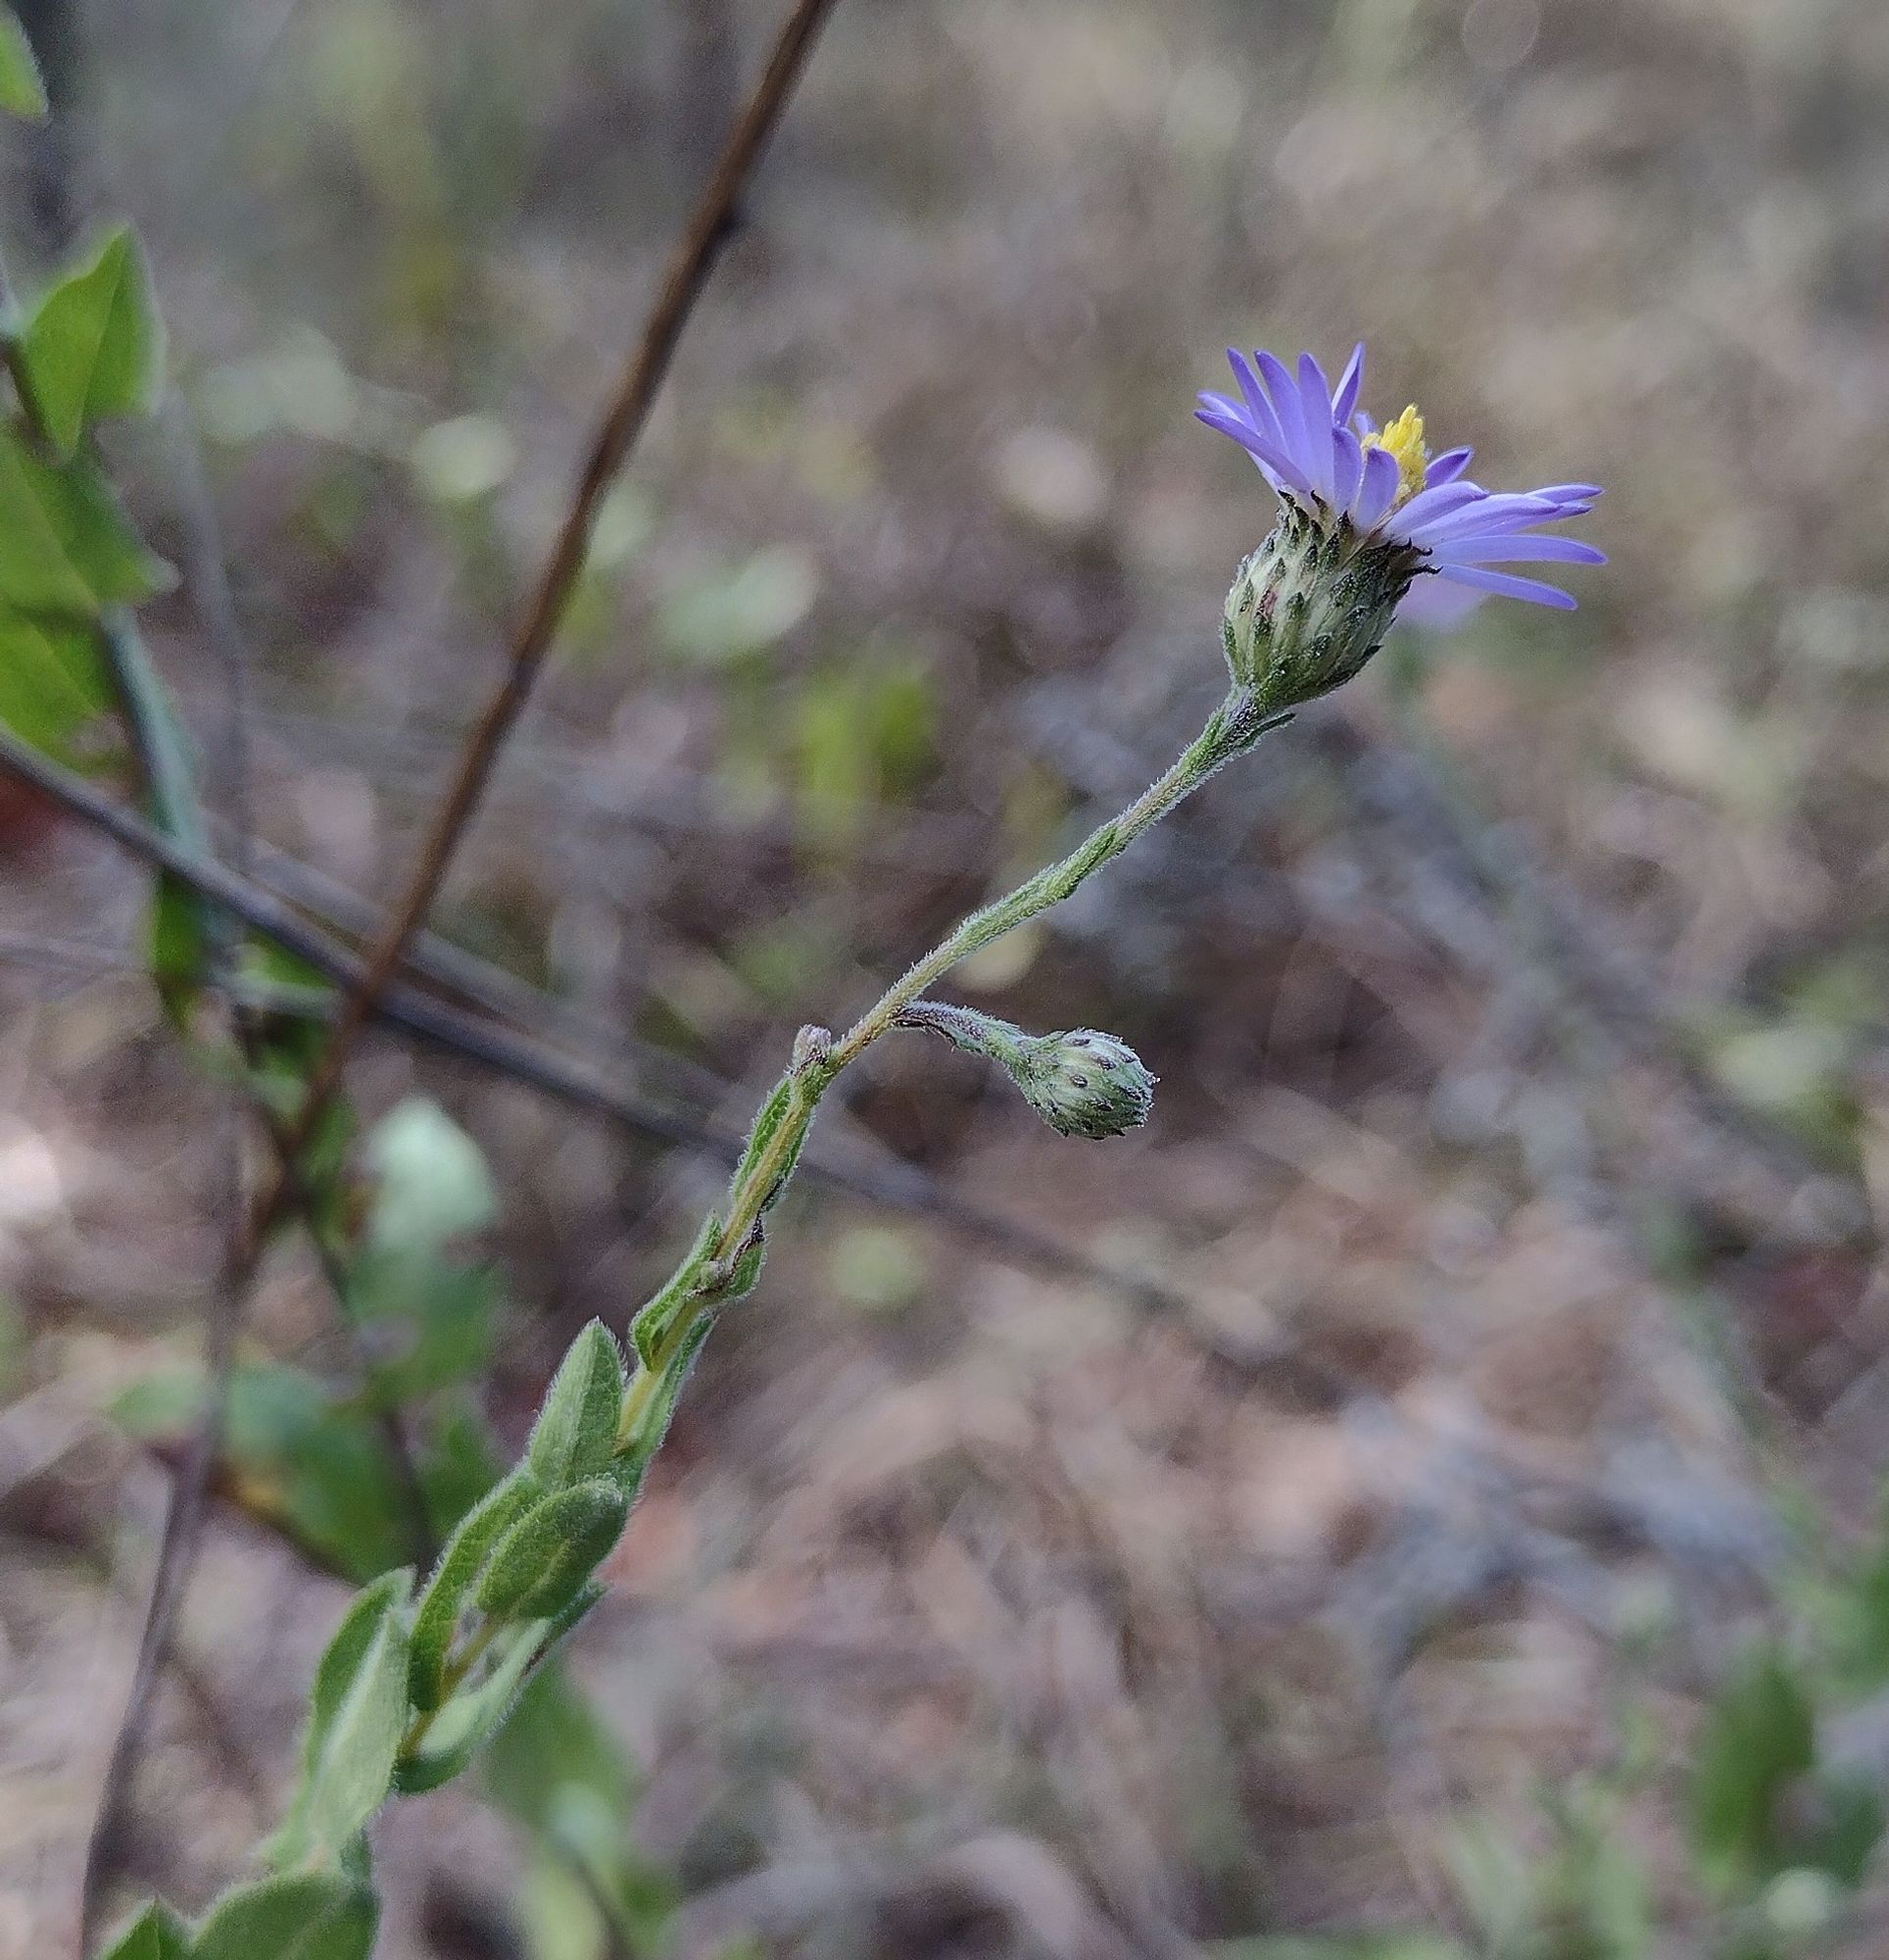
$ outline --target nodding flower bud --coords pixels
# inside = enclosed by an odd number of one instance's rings
[[[1106,1031],[1081,1029],[1037,1036],[975,1009],[944,1003],[919,1002],[899,1012],[899,1025],[932,1029],[965,1051],[993,1060],[1007,1072],[1032,1107],[1059,1134],[1096,1139],[1118,1136],[1146,1122],[1156,1081],[1130,1047]]]
[[[1328,529],[1295,505],[1287,504],[1270,536],[1242,564],[1227,599],[1224,622],[1225,652],[1235,683],[1250,689],[1266,710],[1289,709],[1317,698],[1355,677],[1378,651],[1400,604],[1423,563],[1423,553],[1407,545],[1358,532],[1346,519]]]
[[[1120,1135],[1146,1122],[1156,1081],[1128,1045],[1104,1031],[1081,1029],[1027,1040],[1025,1067],[1011,1071],[1025,1097],[1048,1124],[1061,1134],[1097,1139]]]

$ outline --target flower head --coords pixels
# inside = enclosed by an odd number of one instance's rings
[[[1429,456],[1423,417],[1413,406],[1381,429],[1357,409],[1365,358],[1359,345],[1333,388],[1312,354],[1300,355],[1295,375],[1270,353],[1229,354],[1239,397],[1202,394],[1198,419],[1235,439],[1250,456],[1288,511],[1307,516],[1318,533],[1343,538],[1346,554],[1395,546],[1414,556],[1393,614],[1444,624],[1491,593],[1572,611],[1574,599],[1554,585],[1488,567],[1510,563],[1602,564],[1605,556],[1587,544],[1560,535],[1533,535],[1541,526],[1587,513],[1601,490],[1592,484],[1558,484],[1525,493],[1490,493],[1465,476],[1473,452],[1465,446]]]

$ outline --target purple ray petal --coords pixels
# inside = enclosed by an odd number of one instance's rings
[[[1581,541],[1556,535],[1484,535],[1440,545],[1430,554],[1430,563],[1439,567],[1502,562],[1558,562],[1590,564],[1607,564],[1606,554]]]
[[[1487,493],[1474,483],[1461,482],[1421,491],[1397,512],[1394,529],[1406,538],[1417,528],[1428,525],[1468,507],[1485,505],[1489,500]]]
[[[1472,459],[1474,452],[1470,447],[1460,447],[1446,452],[1430,461],[1427,467],[1425,487],[1429,489],[1446,486],[1460,477]]]
[[[1300,354],[1298,366],[1298,388],[1301,416],[1304,424],[1310,475],[1319,494],[1330,503],[1333,496],[1333,418],[1330,383],[1315,357],[1308,352]]]
[[[1560,589],[1536,580],[1482,569],[1473,566],[1454,566],[1439,570],[1437,577],[1492,593],[1567,611],[1576,610],[1577,603],[1573,596]]]
[[[1513,494],[1488,495],[1406,529],[1400,527],[1409,542],[1425,548],[1459,539],[1479,531],[1494,535],[1550,522],[1568,514],[1561,506],[1532,497]]]
[[[1281,362],[1267,351],[1258,350],[1255,357],[1281,426],[1284,448],[1299,466],[1302,474],[1309,473],[1310,458],[1296,385]]]
[[[1260,434],[1283,447],[1283,439],[1278,420],[1247,360],[1237,349],[1228,349],[1228,358],[1249,414]]]
[[[1485,601],[1488,595],[1437,577],[1418,577],[1398,607],[1396,616],[1398,622],[1433,631],[1451,629]]]
[[[1362,483],[1353,511],[1354,520],[1362,530],[1372,530],[1380,523],[1395,498],[1400,478],[1395,459],[1380,447],[1374,446],[1363,452]]]
[[[1310,497],[1313,493],[1303,471],[1284,452],[1256,433],[1249,423],[1235,416],[1198,409],[1194,416],[1208,426],[1231,437],[1260,465]]]
[[[1356,436],[1347,428],[1340,426],[1334,430],[1334,461],[1332,504],[1338,512],[1349,512],[1356,501],[1364,473],[1364,452]]]
[[[1365,356],[1365,345],[1361,341],[1355,348],[1340,377],[1332,398],[1332,416],[1334,424],[1342,425],[1348,423],[1354,410],[1362,379]]]

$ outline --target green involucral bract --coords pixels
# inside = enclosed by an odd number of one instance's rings
[[[1361,537],[1344,521],[1328,531],[1306,512],[1288,504],[1266,540],[1241,565],[1227,598],[1224,618],[1225,651],[1233,678],[1271,711],[1305,704],[1355,677],[1378,652],[1422,563],[1424,554],[1402,544]]]

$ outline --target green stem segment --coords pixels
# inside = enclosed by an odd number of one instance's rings
[[[1163,775],[1125,809],[1096,828],[1072,853],[967,918],[886,991],[879,1001],[838,1041],[822,1030],[803,1030],[792,1066],[769,1098],[731,1182],[726,1212],[705,1258],[699,1251],[663,1292],[670,1296],[679,1284],[687,1290],[650,1358],[628,1385],[618,1436],[620,1450],[636,1446],[669,1366],[684,1350],[703,1316],[751,1289],[756,1275],[763,1215],[790,1177],[822,1096],[840,1072],[899,1022],[899,1015],[961,960],[1071,896],[1081,884],[1205,783],[1217,770],[1290,716],[1269,711],[1249,688],[1235,687],[1208,719],[1201,732]]]

